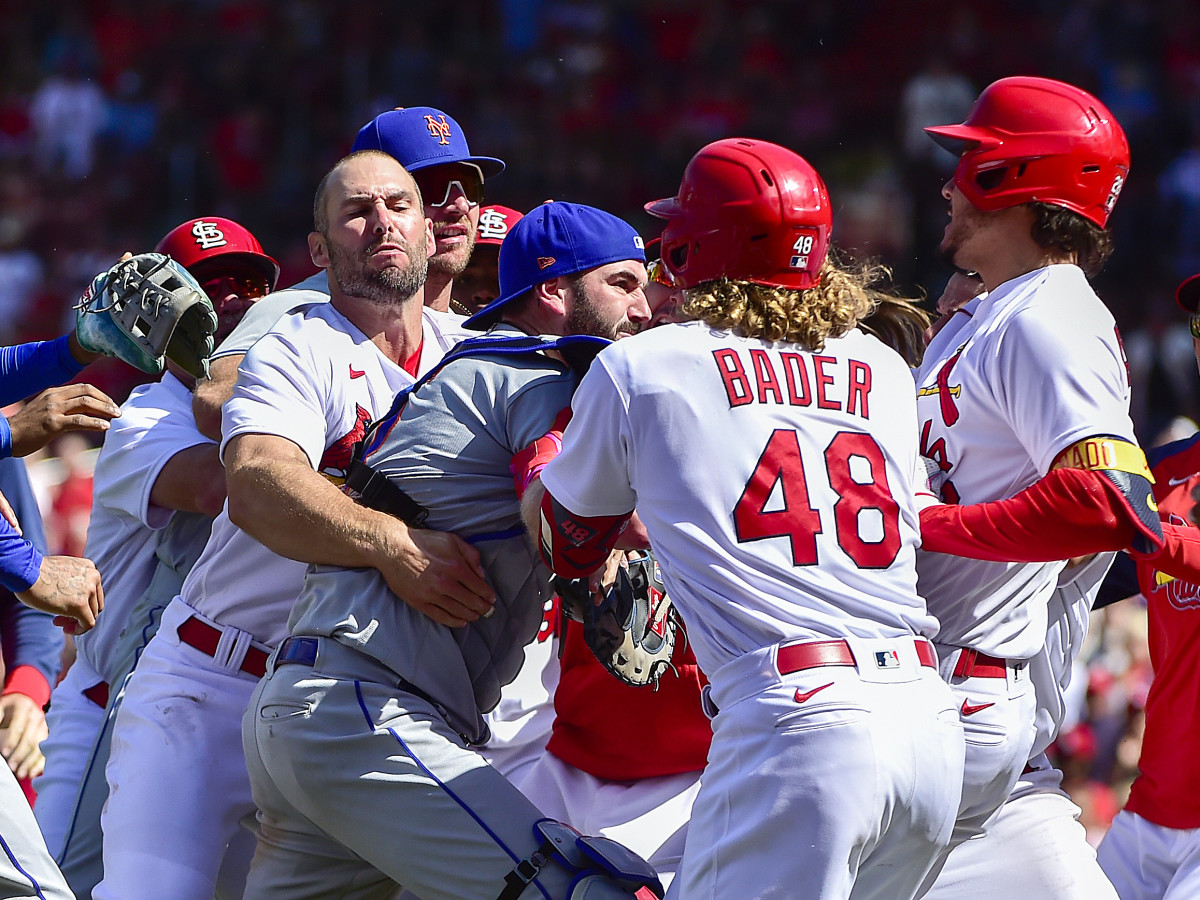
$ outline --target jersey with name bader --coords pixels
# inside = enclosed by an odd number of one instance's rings
[[[1044,476],[1062,450],[1083,439],[1103,434],[1136,443],[1128,411],[1130,395],[1128,372],[1113,318],[1075,265],[1051,265],[1015,278],[967,304],[932,341],[917,375],[921,451],[940,472],[935,482],[947,502],[978,503],[1011,497]],[[1001,658],[1026,659],[1036,654],[1046,638],[1046,605],[1065,563],[1009,564],[975,561],[931,552],[918,556],[919,587],[941,624],[939,643],[970,647]]]
[[[542,473],[547,488],[566,508],[581,516],[619,515],[637,508],[659,558],[667,588],[688,624],[688,635],[702,669],[708,673],[743,655],[779,642],[849,635],[872,639],[934,633],[937,624],[916,592],[914,556],[918,539],[919,463],[911,376],[901,357],[873,337],[854,330],[811,353],[792,345],[744,338],[696,322],[660,327],[609,346],[596,359],[573,400],[574,417],[564,436],[564,451]]]

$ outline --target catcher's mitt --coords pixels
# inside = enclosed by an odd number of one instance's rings
[[[207,377],[209,356],[213,352],[217,318],[211,301],[188,271],[168,257],[157,253],[144,253],[119,262],[107,271],[98,275],[84,292],[76,308],[76,336],[84,350],[118,358],[147,373],[158,374],[164,370],[166,356],[196,377]]]
[[[615,583],[602,592],[598,605],[586,579],[567,580],[555,577],[554,584],[562,599],[563,613],[583,623],[585,641],[601,664],[620,680],[632,686],[653,685],[656,689],[663,674],[673,667],[670,661],[674,650],[678,625],[672,602],[666,593],[657,561],[648,550],[621,564],[617,571]]]

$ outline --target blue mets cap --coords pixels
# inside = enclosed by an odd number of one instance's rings
[[[504,161],[494,158],[471,155],[465,136],[455,120],[440,110],[430,107],[413,107],[391,110],[380,114],[360,129],[351,151],[379,150],[393,157],[411,172],[430,166],[448,163],[472,163],[478,166],[485,177],[495,176],[505,169]]]
[[[645,261],[644,241],[626,221],[596,208],[568,202],[547,202],[528,213],[513,226],[501,245],[499,257],[499,298],[466,320],[466,327],[485,330],[499,320],[501,307],[543,282],[562,276],[577,274],[608,263],[626,260]]]

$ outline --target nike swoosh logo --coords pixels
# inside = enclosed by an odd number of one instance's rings
[[[795,701],[798,703],[803,703],[810,699],[819,692],[833,685],[835,683],[831,682],[817,687],[811,690],[804,692],[797,690],[795,694]]]
[[[1178,486],[1183,484],[1200,473],[1192,473],[1192,474],[1179,478],[1170,478],[1168,481],[1169,486]]]
[[[970,716],[995,705],[994,702],[985,703],[976,705],[970,704],[968,700],[964,699],[961,709],[962,716]]]
[[[363,377],[365,374],[365,370],[356,370],[353,366],[349,366],[349,375],[351,379],[355,379]]]

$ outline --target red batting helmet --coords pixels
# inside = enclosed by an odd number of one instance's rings
[[[219,217],[205,217],[190,220],[179,225],[162,238],[156,247],[156,251],[170,256],[187,269],[200,281],[240,266],[249,268],[266,278],[269,290],[274,290],[280,271],[276,261],[265,253],[259,242],[249,230],[232,220]]]
[[[662,236],[661,259],[679,288],[688,288],[722,277],[791,289],[808,289],[817,283],[827,252],[832,224],[830,202],[825,184],[814,168],[794,151],[766,141],[735,138],[716,141],[702,148],[686,166],[677,196],[645,205],[647,213],[668,220]]]
[[[963,124],[925,128],[941,146],[962,155],[953,182],[976,208],[989,212],[1035,201],[1061,206],[1080,214],[1100,227],[1105,227],[1129,171],[1130,153],[1126,136],[1110,111],[1089,93],[1068,84],[1040,77],[1009,77],[998,80],[983,90]]]

